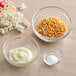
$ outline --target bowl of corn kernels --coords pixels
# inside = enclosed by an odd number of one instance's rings
[[[42,40],[48,42],[55,42],[63,39],[68,36],[68,35],[70,32],[71,19],[66,11],[61,8],[54,6],[46,6],[48,7],[44,7],[38,10],[34,15],[32,19],[32,26],[33,30],[36,35],[37,36]]]

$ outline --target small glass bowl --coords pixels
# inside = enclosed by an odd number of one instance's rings
[[[14,37],[8,40],[4,43],[3,52],[6,60],[11,64],[18,67],[22,67],[34,61],[34,59],[35,61],[37,57],[39,52],[39,46],[36,40],[31,36],[17,36],[15,37]],[[28,49],[32,52],[32,56],[33,56],[31,61],[27,63],[22,63],[16,64],[10,61],[9,56],[9,51],[12,49],[19,48],[20,47],[24,47]]]
[[[38,10],[34,15],[32,19],[32,27],[35,34],[41,39],[47,42],[54,42],[64,39],[70,32],[71,19],[66,11],[61,8],[54,6],[46,6],[48,7],[44,7]],[[39,33],[38,33],[37,29],[37,25],[41,20],[45,18],[49,18],[50,17],[55,17],[59,19],[66,24],[67,30],[67,31],[63,36],[55,38],[49,38],[44,36]]]
[[[43,60],[44,58],[44,63],[45,63],[50,66],[53,66],[57,64],[61,61],[62,57],[62,53],[59,51],[55,49],[50,49],[52,50],[45,51],[44,53]],[[54,56],[50,58],[54,58],[50,60],[51,59],[48,60],[47,58],[50,56]],[[53,61],[53,59],[54,59],[54,60]],[[50,62],[49,63],[49,61],[50,61]],[[51,61],[52,61],[52,62],[51,63]]]

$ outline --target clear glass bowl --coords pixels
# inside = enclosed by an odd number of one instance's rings
[[[50,66],[53,66],[57,64],[61,61],[62,57],[62,54],[59,50],[53,49],[47,51],[46,52],[45,50],[43,58],[45,63]]]
[[[14,37],[6,41],[4,44],[3,50],[5,58],[9,63],[13,65],[18,67],[22,67],[32,62],[37,58],[39,51],[39,46],[36,40],[31,36],[18,36]],[[19,64],[15,64],[10,61],[9,56],[9,51],[12,49],[19,48],[20,47],[24,47],[30,50],[31,51],[33,56],[31,61],[27,63]]]
[[[68,35],[70,31],[71,19],[65,10],[62,9],[58,7],[54,6],[46,6],[48,7],[44,7],[38,10],[34,15],[32,19],[32,27],[35,34],[41,39],[47,42],[55,42],[63,39]],[[67,28],[67,33],[66,31],[65,35],[62,36],[57,38],[49,38],[42,35],[38,33],[36,28],[38,23],[43,19],[45,18],[49,18],[50,17],[55,17],[59,19],[66,24]]]

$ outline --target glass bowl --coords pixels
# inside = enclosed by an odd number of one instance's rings
[[[50,66],[53,66],[57,64],[61,61],[62,57],[62,54],[59,50],[53,49],[49,50],[44,52],[43,60],[44,58],[44,63],[45,63]]]
[[[48,7],[44,7],[40,9],[36,12],[32,18],[32,26],[33,30],[36,35],[37,36],[41,39],[47,42],[54,42],[64,39],[70,32],[71,19],[66,11],[61,8],[54,6],[46,6]],[[67,30],[67,31],[63,36],[55,38],[49,38],[42,35],[37,32],[37,28],[36,28],[38,23],[43,19],[45,18],[49,18],[50,17],[55,17],[59,19],[66,24]]]
[[[37,57],[39,52],[39,46],[36,40],[31,36],[17,36],[15,37],[14,37],[8,40],[4,43],[3,52],[6,60],[11,64],[18,67],[22,67],[34,61],[34,59],[35,61]],[[32,60],[27,63],[19,64],[12,63],[9,58],[9,51],[16,48],[20,48],[18,47],[23,47],[29,49],[32,53]]]

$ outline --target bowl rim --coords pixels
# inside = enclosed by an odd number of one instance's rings
[[[9,40],[7,40],[4,42],[4,45],[3,45],[3,53],[5,58],[11,64],[17,67],[22,67],[22,66],[20,66],[20,63],[19,64],[16,64],[12,62],[9,60],[9,57],[7,56],[6,49],[9,42],[14,39],[22,37],[20,34],[19,36],[14,36],[15,37],[9,38]],[[27,62],[27,63],[22,63],[26,65],[27,64],[31,63],[31,62],[35,61],[39,55],[39,50],[40,50],[40,48],[39,45],[36,39],[35,38],[33,38],[33,36],[27,35],[26,36],[23,36],[23,38],[25,37],[25,38],[28,38],[28,37],[31,38],[32,41],[34,42],[34,44],[37,44],[35,45],[37,47],[37,55],[35,56],[35,58],[32,59],[30,62]],[[19,65],[19,66],[18,66]]]
[[[38,10],[34,14],[32,18],[32,28],[33,28],[33,30],[36,36],[39,37],[42,40],[47,42],[56,42],[56,41],[59,41],[65,38],[70,33],[71,30],[71,28],[69,27],[68,32],[66,32],[63,36],[60,37],[57,37],[57,38],[49,38],[42,35],[40,33],[37,32],[37,30],[35,29],[35,27],[34,27],[34,21],[36,16],[37,16],[38,13],[42,10],[47,8],[55,8],[60,10],[63,11],[68,18],[69,19],[69,26],[71,25],[71,18],[68,13],[64,9],[61,8],[56,6],[46,6],[46,7],[43,7]],[[54,39],[53,41],[52,39]],[[50,39],[48,40],[48,39]],[[47,39],[46,38],[47,38]],[[55,40],[56,39],[56,40]]]

